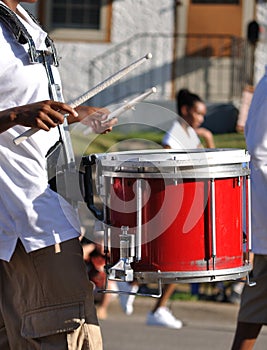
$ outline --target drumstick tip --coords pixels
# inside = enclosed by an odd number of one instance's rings
[[[154,94],[157,90],[157,88],[156,87],[152,87],[151,89]]]
[[[145,56],[147,60],[148,59],[151,59],[152,58],[152,54],[150,53],[149,53]]]

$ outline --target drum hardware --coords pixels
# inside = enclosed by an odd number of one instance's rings
[[[251,230],[251,181],[250,176],[249,174],[246,178],[246,185],[247,183],[246,192],[247,203],[246,214],[247,219],[246,226],[248,238],[248,251],[251,251],[252,247]]]
[[[246,224],[246,230],[247,232],[246,237],[248,237],[246,240],[247,247],[246,251],[246,255],[247,263],[249,264],[250,262],[249,257],[249,253],[247,252],[251,251],[252,245],[251,247],[252,242],[251,235],[251,181],[250,176],[249,174],[246,178],[246,197],[247,201],[246,214],[247,219]],[[252,281],[250,281],[250,279],[249,272],[246,277],[246,281],[249,286],[252,287],[256,285],[256,282]]]
[[[109,279],[107,274],[105,289],[97,291],[100,293],[104,293],[104,294],[108,293],[113,294],[119,294],[117,295],[124,294],[138,296],[147,297],[160,298],[162,295],[162,282],[160,278],[158,281],[158,294],[152,293],[143,293],[135,292],[137,293],[131,292],[126,292],[122,290],[111,290],[107,289],[108,279]],[[118,283],[120,283],[119,281]]]
[[[215,198],[215,183],[214,179],[211,179],[210,183],[211,201],[211,219],[212,237],[212,262],[213,270],[215,270],[216,249],[216,217]]]
[[[13,11],[8,7],[3,4],[0,4],[0,18],[5,24],[13,34],[18,43],[23,44],[21,45],[28,44],[29,47],[28,50],[29,59],[30,63],[40,63],[42,59],[42,55],[41,51],[37,50],[34,42],[32,37],[29,33],[26,28]],[[54,65],[58,67],[58,61],[59,59],[53,42],[51,38],[47,35],[45,42],[46,46],[48,50],[45,52],[47,56],[51,56]],[[37,20],[32,14],[27,11],[29,16],[31,17],[36,24],[40,26]]]
[[[256,282],[254,281],[250,281],[250,277],[248,273],[246,277],[246,282],[248,286],[252,287],[256,285]]]
[[[133,261],[135,254],[135,236],[128,233],[129,227],[127,226],[122,226],[121,228],[122,234],[119,235],[120,241],[120,259],[116,264],[109,268],[109,279],[117,281],[132,282],[134,279],[133,268],[132,270],[131,264]]]
[[[94,87],[83,94],[73,101],[68,104],[73,108],[79,106],[93,97],[108,87],[116,82],[136,68],[140,65],[147,60],[152,58],[152,54],[149,53],[127,66],[120,70],[116,73],[112,75]],[[14,139],[13,141],[15,145],[18,145],[29,137],[36,133],[36,132],[40,130],[39,128],[31,128],[26,131]]]
[[[141,259],[141,252],[142,232],[142,186],[141,179],[137,179],[136,181],[136,185],[137,205],[137,213],[136,218],[137,216],[136,229],[136,248],[135,261],[140,261]]]

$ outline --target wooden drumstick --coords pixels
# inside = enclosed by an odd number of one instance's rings
[[[113,119],[118,117],[122,114],[128,110],[133,109],[137,103],[142,101],[146,98],[153,93],[154,93],[157,91],[156,87],[152,87],[152,88],[140,95],[139,95],[131,100],[130,101],[126,101],[122,106],[109,113],[107,119],[106,119],[101,122],[103,124]],[[82,133],[85,135],[87,135],[92,132],[92,128],[88,128]]]
[[[106,120],[105,120],[101,123],[106,123],[106,122],[118,117],[123,113],[128,110],[133,109],[135,105],[139,102],[143,101],[146,98],[153,93],[154,93],[157,91],[156,87],[152,87],[152,88],[140,95],[136,97],[128,102],[125,102],[125,104],[109,114]]]
[[[96,95],[108,87],[116,82],[136,68],[148,59],[152,59],[152,55],[153,54],[149,53],[127,66],[123,68],[116,73],[112,75],[108,78],[83,94],[73,101],[68,104],[73,108],[74,108],[80,105]],[[29,137],[36,133],[36,132],[40,130],[39,128],[31,128],[26,131],[17,137],[13,139],[14,145],[18,145]]]

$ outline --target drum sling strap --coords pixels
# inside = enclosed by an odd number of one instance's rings
[[[51,188],[56,191],[59,183],[56,178],[58,172],[60,177],[60,188],[63,196],[70,201],[78,201],[73,197],[77,196],[76,192],[70,190],[73,188],[73,182],[77,182],[77,174],[74,153],[72,146],[68,124],[66,116],[62,125],[58,125],[59,139],[54,146],[51,147],[47,154],[47,159],[48,177]],[[13,34],[17,42],[22,45],[28,44],[29,48],[28,51],[30,63],[42,63],[45,68],[48,80],[48,85],[50,98],[54,100],[63,102],[63,97],[60,85],[55,83],[52,70],[51,65],[59,66],[57,53],[52,39],[48,36],[46,37],[45,42],[48,50],[37,50],[34,41],[21,21],[17,17],[15,13],[6,6],[0,3],[0,19]],[[38,22],[32,14],[28,13],[35,23],[39,24]]]
[[[29,47],[29,52],[28,50],[29,58],[31,63],[40,63],[39,54],[35,47],[34,41],[21,21],[17,17],[14,12],[4,5],[0,3],[0,19],[8,28],[13,34],[17,42],[23,45],[28,43]],[[50,55],[52,55],[54,64],[56,66],[58,66],[58,60],[57,55],[52,39],[47,35],[45,42],[47,47],[51,49]],[[35,23],[39,25],[38,21],[37,21],[33,15],[28,12],[29,16],[32,18]]]

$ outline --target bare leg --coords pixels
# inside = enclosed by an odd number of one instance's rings
[[[113,295],[109,293],[104,293],[102,296],[101,302],[97,309],[97,314],[98,318],[102,320],[107,318],[108,312],[108,308],[110,303],[113,299]],[[111,290],[115,289],[115,285],[114,285],[113,281],[108,281],[108,284],[107,289]]]
[[[174,284],[167,284],[169,285],[165,285],[163,291],[162,295],[157,301],[157,302],[154,307],[152,311],[154,313],[159,307],[166,306],[167,303],[169,299],[173,293],[176,287],[176,285]]]
[[[238,322],[236,331],[235,336],[231,350],[252,350],[262,327],[262,324]]]
[[[183,324],[181,320],[177,319],[173,316],[171,312],[166,305],[168,301],[173,293],[176,287],[176,284],[168,284],[164,286],[164,287],[162,295],[157,301],[154,306],[154,307],[151,312],[148,313],[147,320],[147,324],[149,325],[156,326],[160,326],[177,329],[181,329],[183,326]]]

